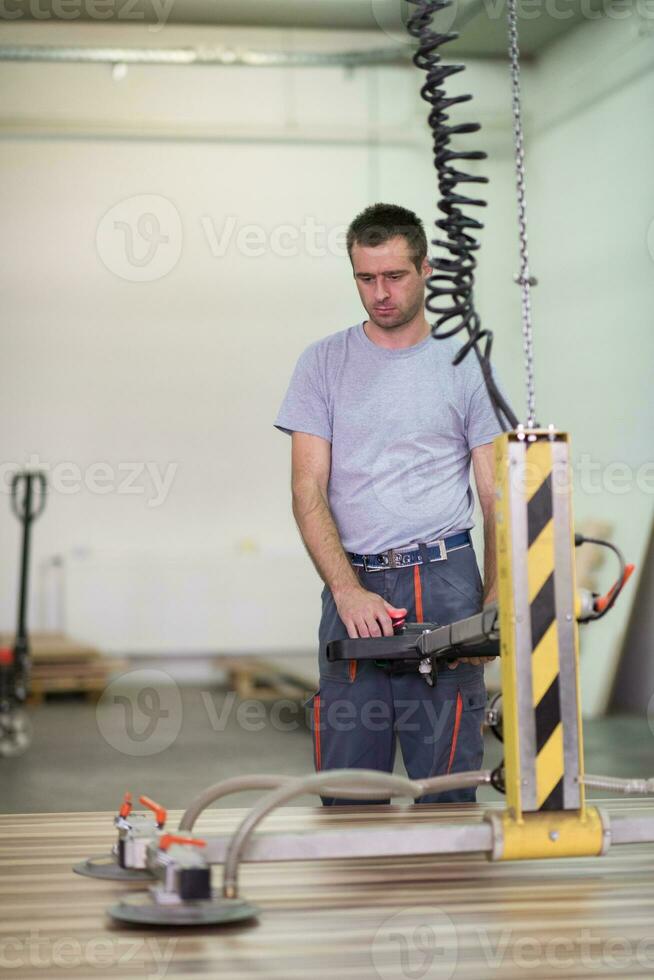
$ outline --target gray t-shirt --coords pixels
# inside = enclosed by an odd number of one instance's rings
[[[331,471],[328,489],[329,504],[344,547],[349,552],[374,553],[430,541],[473,526],[473,498],[470,486],[470,450],[490,441],[501,431],[489,400],[474,351],[456,368],[451,362],[461,343],[459,338],[439,342],[429,337],[413,347],[390,351],[372,342],[359,324],[315,342],[301,354],[274,425],[286,433],[297,431],[313,434],[331,442]]]

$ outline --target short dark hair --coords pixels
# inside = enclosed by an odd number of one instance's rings
[[[348,229],[346,240],[348,254],[351,260],[352,247],[355,243],[363,246],[376,247],[385,243],[391,238],[402,236],[407,240],[411,257],[418,271],[427,255],[428,247],[423,223],[415,213],[399,205],[382,203],[377,203],[368,207],[354,218]]]

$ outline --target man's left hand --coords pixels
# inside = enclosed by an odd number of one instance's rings
[[[483,665],[497,659],[494,657],[470,657],[468,658],[459,658],[447,664],[449,669],[455,669],[459,663],[470,663],[476,666]],[[497,601],[497,591],[495,586],[492,586],[484,596],[483,606],[485,606]]]

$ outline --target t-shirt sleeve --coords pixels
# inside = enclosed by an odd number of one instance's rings
[[[466,415],[466,436],[469,449],[492,442],[494,438],[502,432],[483,378],[477,385],[468,399]],[[496,382],[499,388],[499,383],[495,377]]]
[[[329,408],[321,377],[319,357],[316,346],[312,345],[303,352],[296,365],[287,391],[274,424],[281,431],[290,434],[297,431],[319,436],[330,442],[332,438],[332,429]]]

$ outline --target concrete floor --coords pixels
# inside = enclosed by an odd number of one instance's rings
[[[53,699],[29,710],[34,735],[30,748],[18,757],[0,759],[0,811],[8,813],[115,810],[125,791],[148,795],[169,808],[184,808],[196,794],[209,785],[228,776],[266,772],[302,775],[313,769],[311,735],[305,723],[305,709],[288,701],[270,705],[240,702],[233,693],[220,688],[175,686],[174,699],[140,703],[141,721],[129,717],[130,706],[115,697],[111,705],[104,696],[98,705],[72,698]],[[645,718],[611,717],[585,723],[586,770],[596,775],[654,776],[654,734]],[[489,732],[484,766],[493,767],[501,758],[501,746]],[[253,798],[243,795],[226,798],[223,806],[244,806]],[[484,788],[478,796],[482,800],[498,798],[494,790]],[[147,723],[150,718],[154,727],[148,738]],[[304,804],[315,802],[306,797],[295,802]],[[398,758],[397,771],[404,771]],[[133,737],[125,736],[131,726]]]

